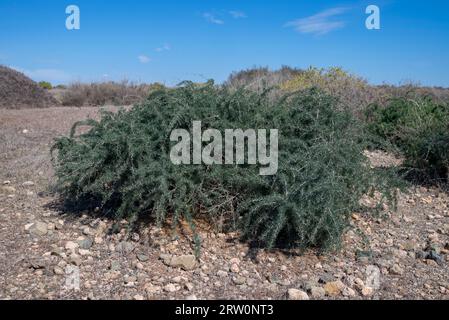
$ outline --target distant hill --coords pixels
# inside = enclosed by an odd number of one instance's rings
[[[23,74],[10,68],[0,65],[0,109],[14,109],[37,108],[44,108],[59,105],[58,101],[53,98],[46,90],[42,88],[35,82]]]

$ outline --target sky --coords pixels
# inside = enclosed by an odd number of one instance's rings
[[[385,83],[396,84],[411,82],[428,85],[449,87],[449,0],[373,0],[339,1],[309,0],[171,0],[158,1],[148,0],[107,1],[103,0],[0,0],[0,63],[21,71],[37,81],[49,81],[54,84],[65,84],[76,81],[119,81],[125,79],[138,82],[160,82],[171,86],[184,80],[201,81],[212,79],[222,83],[233,71],[259,66],[275,69],[285,65],[301,68],[338,66],[363,77],[373,84]],[[80,30],[66,29],[66,7],[74,4],[80,8]],[[377,5],[380,10],[380,30],[368,30],[364,24],[369,15],[365,12],[368,5]]]

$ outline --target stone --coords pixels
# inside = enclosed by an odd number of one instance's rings
[[[179,290],[179,287],[178,287],[174,284],[171,283],[164,286],[164,291],[171,293],[175,292]]]
[[[288,300],[309,300],[309,296],[304,291],[292,288],[288,290],[287,295]]]
[[[92,234],[92,232],[90,228],[86,226],[85,225],[82,229],[82,233],[87,236],[93,235]]]
[[[25,187],[31,187],[35,185],[36,184],[32,181],[27,181],[23,183],[22,186]]]
[[[138,260],[142,262],[147,262],[149,260],[149,256],[148,256],[144,254],[139,253],[136,255]]]
[[[82,240],[78,241],[79,247],[82,249],[87,250],[91,248],[93,244],[93,240],[90,238],[85,238]]]
[[[123,254],[129,254],[133,252],[135,248],[135,246],[133,243],[126,241],[122,241],[117,245],[116,250],[122,253]]]
[[[79,245],[76,243],[72,241],[67,241],[65,245],[65,249],[71,251],[75,251],[78,247],[79,249]]]
[[[398,264],[394,264],[390,269],[391,270],[389,270],[391,274],[396,275],[401,275],[405,272],[404,271]]]
[[[345,297],[351,297],[351,298],[356,296],[356,292],[352,288],[346,287],[342,289],[342,295]]]
[[[361,290],[361,294],[365,297],[369,297],[369,296],[373,295],[374,291],[374,289],[370,287],[364,286]]]
[[[60,267],[59,266],[55,266],[53,270],[56,275],[63,275],[65,274],[64,270]]]
[[[316,286],[311,286],[309,291],[310,295],[313,299],[317,299],[322,298],[326,295],[326,290],[325,292],[324,288]]]
[[[86,256],[91,255],[91,252],[89,250],[83,249],[79,249],[79,251],[78,251],[81,256]]]
[[[341,281],[338,280],[336,281],[329,282],[325,284],[324,289],[327,295],[331,297],[335,297],[340,295],[345,286]]]
[[[230,271],[234,273],[238,273],[240,270],[239,266],[237,265],[239,264],[235,264],[235,263],[231,265],[230,270]]]
[[[163,253],[160,257],[167,266],[174,267],[178,267],[183,269],[184,270],[189,271],[194,269],[198,266],[197,265],[196,259],[194,255],[187,255],[175,256],[164,254]]]
[[[232,279],[234,283],[234,284],[238,285],[242,285],[246,283],[246,279],[242,276],[235,276],[237,277],[233,277]]]
[[[48,233],[47,224],[42,222],[37,222],[33,224],[29,229],[30,234],[34,235],[35,236],[44,236]]]
[[[24,228],[25,228],[25,231],[29,231],[29,229],[35,224],[33,223],[28,223],[30,224],[26,224]]]
[[[13,194],[17,191],[16,190],[14,187],[8,186],[3,186],[1,187],[0,188],[0,193],[9,194]]]
[[[82,264],[82,260],[81,260],[80,256],[76,255],[78,254],[72,253],[69,258],[69,263],[70,263],[76,266],[80,266]]]
[[[113,260],[112,262],[111,260],[110,266],[110,270],[113,271],[119,271],[121,268],[121,266],[119,262],[115,260]]]
[[[43,259],[31,259],[29,262],[29,267],[35,270],[45,269],[45,268],[47,264],[45,260]]]
[[[217,276],[223,278],[228,276],[228,273],[226,271],[220,270],[217,272]]]
[[[149,283],[144,286],[145,290],[148,296],[151,296],[161,291],[161,287],[160,286],[156,286],[150,283]]]
[[[139,294],[135,295],[133,298],[135,299],[133,300],[141,301],[145,300],[145,297]]]

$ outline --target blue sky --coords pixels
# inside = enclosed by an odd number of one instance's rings
[[[0,0],[0,63],[21,70],[36,80],[48,80],[55,84],[76,81],[95,81],[127,79],[148,82],[158,81],[171,85],[187,79],[197,81],[212,78],[221,83],[233,71],[256,66],[266,66],[273,68],[288,65],[301,68],[339,66],[364,77],[373,83],[398,83],[412,81],[427,85],[449,86],[449,1],[437,0],[421,1],[388,0],[352,1],[296,0],[179,0],[151,1],[59,0]],[[69,31],[65,28],[66,7],[72,4],[79,6],[81,15],[81,29]],[[367,30],[365,8],[371,4],[377,5],[381,11],[381,30]]]

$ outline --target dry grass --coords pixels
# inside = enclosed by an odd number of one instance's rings
[[[152,90],[163,86],[159,84],[136,84],[125,80],[120,82],[89,83],[91,84],[75,83],[69,85],[67,89],[59,89],[55,92],[63,105],[66,106],[93,106],[116,105],[116,106],[131,105],[140,102],[145,99]]]

